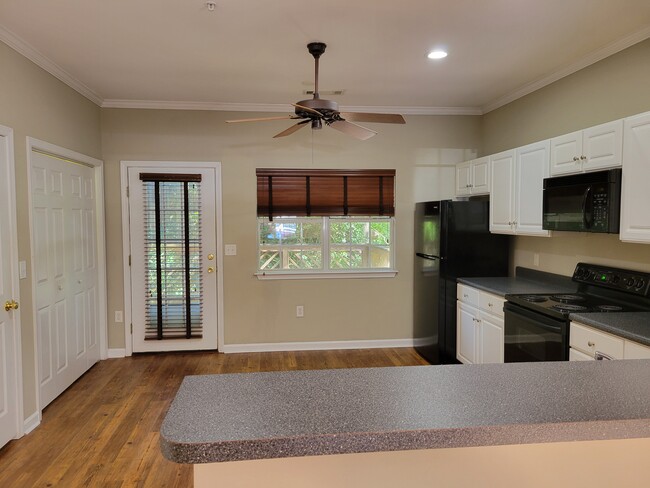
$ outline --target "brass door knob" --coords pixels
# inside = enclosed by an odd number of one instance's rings
[[[210,260],[214,260],[214,256],[215,258],[214,254],[208,254],[207,259]]]
[[[8,300],[7,302],[6,300],[4,307],[7,312],[11,310],[17,310],[19,307],[19,303],[14,300]]]
[[[214,271],[214,267],[208,267],[207,270],[208,273],[213,273]]]

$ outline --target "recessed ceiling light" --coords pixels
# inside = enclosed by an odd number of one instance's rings
[[[441,59],[447,57],[447,52],[440,50],[434,50],[429,53],[428,56],[429,59]]]

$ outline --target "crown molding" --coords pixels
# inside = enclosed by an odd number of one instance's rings
[[[617,41],[611,43],[602,48],[587,55],[581,59],[549,75],[524,85],[512,92],[496,99],[486,104],[482,108],[482,113],[485,114],[525,96],[606,58],[640,42],[650,38],[650,26]]]
[[[62,68],[50,60],[29,44],[4,27],[0,25],[0,40],[19,53],[88,99],[100,107],[103,101],[102,97],[82,82],[75,78]]]
[[[267,112],[280,113],[293,112],[294,108],[291,104],[266,104],[244,103],[198,102],[168,101],[107,99],[101,104],[102,108],[158,109],[177,110],[199,110],[245,112]],[[419,107],[397,106],[340,106],[341,112],[388,113],[408,115],[482,115],[481,109],[474,107]]]

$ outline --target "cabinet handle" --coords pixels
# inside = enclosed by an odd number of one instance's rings
[[[468,294],[464,294],[463,296],[464,298],[468,298]]]
[[[587,159],[586,156],[582,155],[580,156],[580,160],[585,160]]]
[[[594,347],[595,345],[595,343],[591,341],[588,341],[588,347]]]
[[[490,307],[493,307],[493,304],[492,303],[488,303],[489,308]]]
[[[580,160],[581,159],[576,156],[574,156],[573,159],[574,162],[576,162]]]

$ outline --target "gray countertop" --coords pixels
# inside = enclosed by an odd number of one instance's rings
[[[619,313],[575,313],[570,315],[570,319],[636,342],[650,346],[650,312],[621,312]]]
[[[185,378],[161,428],[161,449],[166,458],[179,463],[201,463],[347,453],[620,438],[650,437],[650,360],[632,361],[533,363],[400,367],[191,376]]]
[[[544,272],[522,267],[517,267],[515,271],[515,276],[511,277],[464,277],[458,278],[458,282],[502,297],[508,294],[559,293],[571,293],[576,291],[577,287],[577,283],[572,282],[570,277]]]

